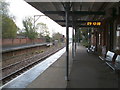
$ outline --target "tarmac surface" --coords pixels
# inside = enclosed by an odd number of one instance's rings
[[[68,81],[67,86],[67,88],[118,88],[118,78],[117,74],[110,69],[112,68],[110,68],[106,65],[104,61],[100,60],[97,55],[96,55],[89,53],[86,52],[86,48],[85,48],[82,46],[77,46],[77,50],[76,55],[73,61],[73,64],[70,76],[70,81]]]
[[[66,72],[66,53],[62,53],[64,54],[59,58],[58,59],[55,63],[54,63],[44,72],[39,76],[31,83],[26,87],[28,88],[64,88],[64,90],[67,86],[67,81],[65,80]],[[72,54],[71,56],[71,50],[72,48],[70,43],[70,53],[69,54],[70,56],[69,69],[72,67],[72,56],[71,58]]]
[[[93,54],[89,53],[86,52],[86,48],[82,46],[78,45],[77,48],[76,54],[73,61],[72,62],[71,48],[70,51],[70,56],[69,69],[71,70],[70,73],[69,79],[71,80],[67,82],[65,79],[66,71],[66,54],[64,53],[56,62],[37,78],[30,84],[26,87],[29,88],[118,88],[118,77],[103,61],[98,58],[98,56]]]

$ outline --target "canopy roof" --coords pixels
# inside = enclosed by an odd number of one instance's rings
[[[103,19],[105,17],[107,9],[112,7],[116,5],[116,3],[114,2],[71,2],[71,8],[69,14],[70,12],[70,21],[72,24],[72,17],[74,17],[74,20],[78,22],[90,21],[93,20],[91,21],[95,20],[99,21]],[[60,25],[63,26],[65,26],[65,12],[64,3],[66,2],[26,2],[28,3],[38,10],[40,11],[50,18],[56,22]]]

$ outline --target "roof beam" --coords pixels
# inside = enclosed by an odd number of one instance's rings
[[[101,26],[95,26],[91,25],[93,26],[85,25],[78,25],[75,27],[93,27],[97,28]],[[66,27],[66,25],[61,25],[62,27]],[[69,27],[72,27],[72,25],[69,25]]]
[[[100,21],[95,20],[97,21],[92,20],[90,21],[81,20],[77,20],[73,22],[81,23],[82,21],[82,23],[91,22],[102,22]],[[61,22],[65,23],[65,20],[53,20],[56,22],[60,22],[63,23]],[[72,20],[68,21],[71,23],[72,23]]]
[[[101,11],[70,11],[69,14],[72,15],[105,15],[105,12]],[[56,14],[65,15],[65,11],[46,11],[42,13],[46,14]]]

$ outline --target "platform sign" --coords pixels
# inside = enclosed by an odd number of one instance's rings
[[[91,22],[86,22],[86,25],[89,26],[101,26],[101,22],[99,21],[93,21]]]

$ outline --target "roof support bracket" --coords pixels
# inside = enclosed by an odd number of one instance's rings
[[[69,14],[71,15],[75,14],[73,15],[105,15],[105,12],[103,11],[69,11]],[[63,11],[46,11],[42,13],[47,14],[54,14],[65,15],[65,12]],[[65,10],[70,9],[70,8],[65,7]]]

